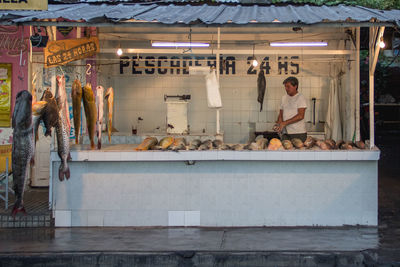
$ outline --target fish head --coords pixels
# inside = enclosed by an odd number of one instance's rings
[[[43,93],[43,94],[40,100],[42,101],[46,101],[53,98],[53,95],[50,89],[48,87]]]
[[[105,97],[106,98],[107,98],[113,95],[113,89],[114,88],[110,87],[106,90]]]
[[[32,120],[32,95],[27,90],[23,90],[17,94],[16,99],[14,110],[12,118],[12,128],[27,129],[31,126]]]

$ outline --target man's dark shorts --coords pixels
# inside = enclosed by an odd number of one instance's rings
[[[307,137],[307,133],[302,133],[298,134],[283,134],[281,139],[284,140],[290,140],[294,138],[298,138],[299,139],[303,142],[305,141]]]

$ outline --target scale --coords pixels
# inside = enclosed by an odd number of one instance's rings
[[[167,113],[166,122],[167,126],[166,128],[168,134],[189,134],[188,122],[187,115],[187,105],[192,95],[164,95],[164,101],[167,105]]]

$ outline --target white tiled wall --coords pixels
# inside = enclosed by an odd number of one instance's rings
[[[188,105],[188,121],[191,133],[205,132],[210,133],[215,133],[216,114],[214,110],[207,107],[205,80],[203,76],[177,74],[155,75],[142,74],[138,75],[131,74],[131,68],[127,67],[122,75],[119,72],[119,64],[112,67],[103,67],[102,72],[111,75],[105,80],[106,86],[113,85],[115,92],[115,111],[114,115],[115,127],[121,132],[131,133],[132,127],[137,127],[138,133],[165,132],[166,118],[166,105],[163,100],[164,95],[191,94],[191,99]],[[277,57],[270,57],[271,73],[266,75],[267,86],[262,113],[257,99],[257,75],[247,75],[248,66],[244,56],[236,56],[236,74],[224,75],[220,76],[221,93],[223,105],[220,120],[225,142],[238,143],[247,143],[250,131],[262,131],[271,130],[278,114],[281,98],[285,92],[282,82],[288,75],[277,73]],[[325,63],[314,63],[299,60],[300,68],[299,74],[295,75],[299,80],[299,90],[308,100],[308,108],[306,112],[307,129],[315,131],[312,127],[312,98],[316,98],[316,122],[325,120],[325,116],[329,91],[329,65]],[[137,122],[138,117],[142,117],[144,121]],[[319,130],[324,130],[320,126]]]

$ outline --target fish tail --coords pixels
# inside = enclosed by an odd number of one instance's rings
[[[260,113],[262,110],[262,103],[260,103]]]
[[[17,213],[21,212],[26,216],[27,214],[25,209],[24,206],[20,205],[22,206],[16,206],[15,204],[11,213],[11,215],[14,219],[15,217],[17,214]]]
[[[101,148],[101,144],[102,145],[100,138],[98,141],[97,147],[100,151]]]
[[[60,164],[59,171],[59,180],[62,181],[64,180],[64,175],[66,179],[69,179],[70,177],[70,170],[68,165],[67,162],[63,162]]]

